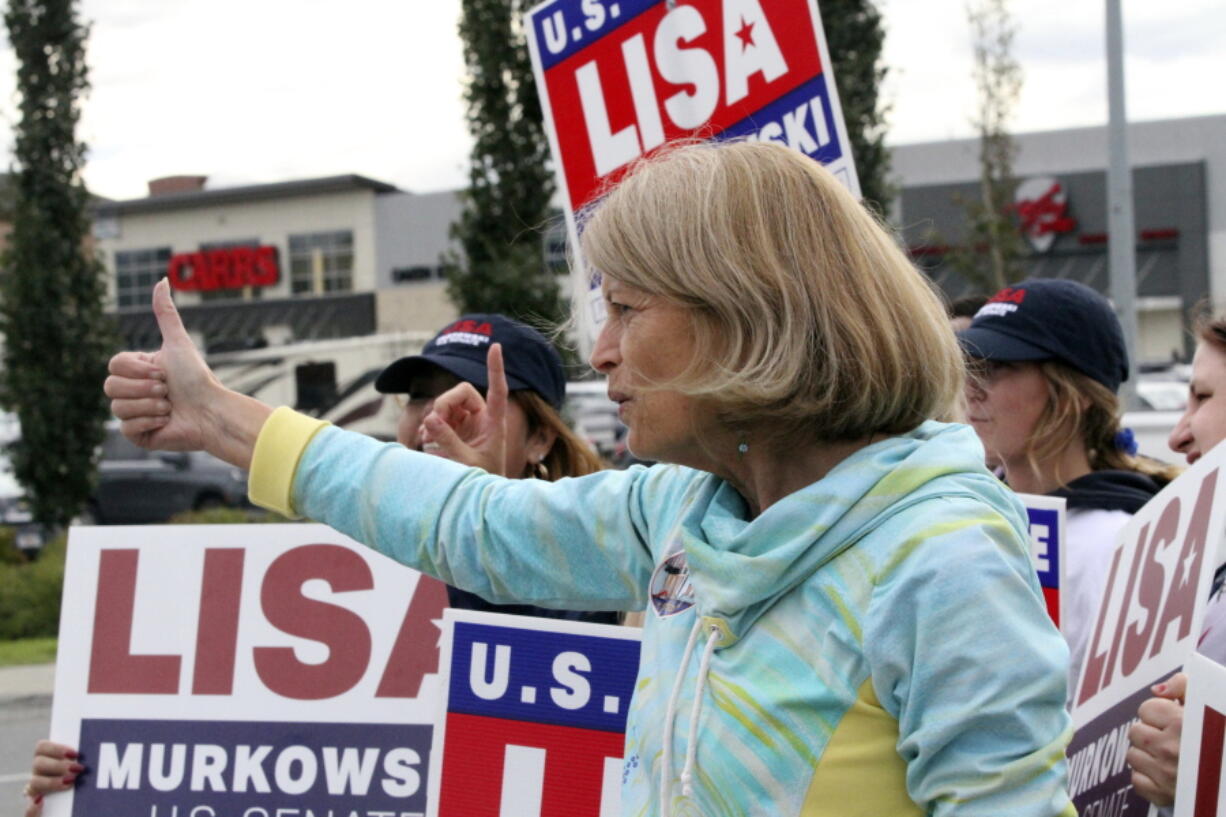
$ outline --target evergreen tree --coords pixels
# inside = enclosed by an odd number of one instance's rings
[[[977,106],[973,121],[980,138],[980,173],[978,198],[963,201],[966,213],[966,232],[962,245],[946,256],[946,262],[967,280],[983,291],[992,292],[1024,276],[1025,247],[1014,217],[1014,197],[1017,183],[1012,171],[1017,148],[1009,129],[1009,123],[1020,95],[1023,80],[1021,66],[1011,53],[1017,26],[1009,14],[1006,0],[976,0],[967,10],[974,46],[974,76],[977,92]]]
[[[450,298],[462,312],[499,312],[538,324],[559,322],[564,312],[556,275],[545,266],[543,232],[549,216],[549,203],[555,188],[548,162],[549,149],[521,16],[534,3],[523,0],[463,0],[460,27],[468,73],[465,92],[469,130],[475,137],[464,210],[452,233],[462,247],[462,256],[450,259],[448,291]]]
[[[12,451],[14,472],[28,494],[36,520],[56,528],[64,525],[79,512],[93,489],[95,451],[101,443],[108,410],[102,388],[113,332],[103,309],[105,286],[102,267],[88,249],[87,194],[80,176],[87,148],[74,135],[80,114],[79,100],[89,87],[83,47],[89,32],[77,17],[74,0],[10,0],[4,19],[18,63],[17,88],[20,99],[20,120],[15,129],[15,147],[13,228],[3,259],[0,280],[0,332],[4,337],[3,371],[0,375],[0,402],[19,416],[23,435]]]
[[[886,213],[896,192],[888,179],[890,168],[889,151],[885,144],[887,107],[880,99],[879,90],[887,74],[881,55],[885,35],[880,12],[872,0],[822,0],[819,4],[841,104],[864,201],[879,212]]]

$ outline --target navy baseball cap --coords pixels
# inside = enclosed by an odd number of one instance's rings
[[[975,315],[970,327],[957,333],[966,354],[985,360],[1003,362],[1058,360],[1095,380],[1115,392],[1128,377],[1128,359],[1120,324],[1109,302],[1094,290],[1075,281],[1059,279],[1032,279],[1001,289]]]
[[[398,359],[383,370],[375,381],[375,389],[382,393],[409,393],[412,381],[435,365],[483,390],[488,387],[486,361],[489,348],[494,343],[501,344],[509,390],[529,390],[535,392],[556,409],[561,408],[565,395],[565,377],[561,358],[550,342],[537,330],[499,314],[467,314],[444,328],[425,346],[421,354]]]

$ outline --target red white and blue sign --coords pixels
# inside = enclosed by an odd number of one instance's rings
[[[638,629],[465,611],[447,610],[443,625],[448,631],[441,663],[447,699],[435,729],[429,815],[433,817],[602,817],[619,813],[626,717],[637,677],[640,647]]]
[[[131,815],[195,817],[382,814],[425,815],[433,724],[442,694],[437,670],[446,587],[319,524],[72,528],[69,540],[50,738],[77,748],[86,770],[72,791],[47,797],[44,817]]]
[[[575,213],[601,195],[637,159],[676,139],[741,137],[779,143],[800,151],[823,163],[858,197],[859,185],[831,69],[831,62],[815,0],[549,0],[533,8],[524,18],[560,188],[564,194],[572,244],[577,247]],[[604,319],[598,307],[580,311],[580,320],[590,331]],[[594,306],[592,281],[580,275],[575,292]]]
[[[1066,499],[1038,495],[1018,494],[1026,507],[1029,524],[1031,559],[1037,573],[1047,609],[1054,623],[1060,627],[1063,620],[1060,589],[1063,583],[1064,568],[1062,550],[1065,534]]]

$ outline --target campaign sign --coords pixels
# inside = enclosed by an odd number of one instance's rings
[[[1226,779],[1223,759],[1226,746],[1226,667],[1200,654],[1194,654],[1186,665],[1188,683],[1182,728],[1174,817],[1226,817]]]
[[[224,817],[418,815],[425,814],[433,719],[441,693],[437,672],[445,587],[362,546],[322,525],[79,527],[70,531],[50,738],[78,748],[87,769],[73,792],[47,798],[45,817],[128,815],[155,817]]]
[[[1126,759],[1128,730],[1137,717],[1137,707],[1151,695],[1150,686],[1167,678],[1187,661],[1200,637],[1210,586],[1222,544],[1226,502],[1218,499],[1226,484],[1221,472],[1226,459],[1226,446],[1217,447],[1147,503],[1122,530],[1106,570],[1108,576],[1079,680],[1072,691],[1075,734],[1068,750],[1070,793],[1081,815],[1145,814],[1149,806],[1132,788]]]
[[[831,64],[816,0],[549,0],[528,11],[525,22],[534,69],[573,248],[578,250],[575,214],[615,183],[633,161],[678,138],[746,138],[780,143],[821,161],[858,197],[859,185],[831,69]],[[598,297],[599,281],[591,279],[577,262],[574,283],[579,317],[584,341],[590,341],[604,314]]]
[[[1047,609],[1054,623],[1059,627],[1063,619],[1060,590],[1065,572],[1062,550],[1065,537],[1066,500],[1062,498],[1028,494],[1018,494],[1026,508],[1029,524],[1031,559],[1037,573]]]
[[[442,662],[446,699],[434,733],[429,802],[431,817],[612,817],[619,814],[626,717],[637,677],[640,647],[638,629],[456,610],[447,610],[444,622],[445,633]]]

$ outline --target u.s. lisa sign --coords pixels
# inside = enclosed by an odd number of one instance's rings
[[[447,610],[441,672],[446,680],[445,699],[435,729],[431,768],[430,817],[612,817],[619,814],[625,725],[639,664],[639,631],[634,628]]]
[[[600,195],[635,160],[678,138],[746,138],[782,143],[823,163],[856,195],[860,192],[831,69],[831,63],[815,0],[549,0],[530,10],[525,21],[542,105],[573,244],[577,245],[575,213]],[[589,331],[603,319],[592,281],[578,273],[575,283],[580,324]]]

